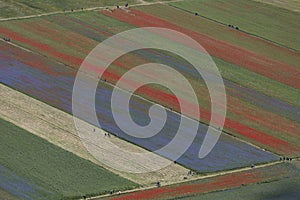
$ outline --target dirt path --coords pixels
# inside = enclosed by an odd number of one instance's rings
[[[47,140],[52,143],[81,157],[89,160],[117,174],[140,184],[146,187],[152,185],[157,181],[161,181],[163,185],[169,184],[181,181],[187,174],[189,170],[177,164],[172,164],[165,168],[155,172],[140,174],[132,174],[118,171],[104,165],[92,157],[86,149],[77,134],[74,124],[73,118],[71,115],[50,106],[12,89],[0,83],[0,93],[1,97],[0,102],[0,117],[15,124],[20,127],[27,130],[36,135]],[[132,168],[133,170],[137,167],[142,167],[145,165],[150,165],[154,161],[149,161],[150,163],[139,163],[128,158],[124,158],[118,155],[118,152],[106,152],[110,155],[114,154],[114,160],[120,165],[125,165]],[[118,138],[111,136],[110,140],[119,146],[133,152],[149,152],[143,149]],[[90,130],[95,128],[95,132],[105,135],[104,131],[89,124],[85,123],[86,127],[85,128]],[[167,160],[157,155],[158,162]]]
[[[117,7],[115,6],[102,6],[100,7],[94,7],[82,9],[77,9],[72,11],[70,10],[62,11],[58,11],[46,13],[32,15],[26,16],[15,17],[5,18],[1,18],[0,21],[18,20],[19,19],[26,19],[39,17],[53,15],[59,14],[72,13],[89,11],[105,9],[113,9]],[[179,0],[161,1],[147,2],[142,0],[138,0],[139,3],[129,5],[131,6],[129,7],[141,6],[146,5],[163,4],[167,4],[167,3],[183,1],[184,0]]]

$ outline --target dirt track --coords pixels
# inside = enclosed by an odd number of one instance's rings
[[[0,100],[0,117],[45,139],[52,143],[77,155],[81,157],[89,160],[121,176],[145,186],[152,186],[156,181],[160,181],[163,185],[177,182],[183,180],[183,177],[186,176],[189,170],[177,164],[172,164],[165,168],[158,171],[144,174],[131,174],[118,171],[104,165],[92,157],[86,149],[77,134],[72,116],[64,112],[50,106],[12,89],[0,83],[0,94],[2,98]],[[133,152],[149,152],[145,150],[127,142],[112,136],[111,136],[110,140],[119,146]],[[151,165],[151,163],[137,163],[129,158],[115,157],[114,157],[119,165],[125,165],[133,168],[145,165]],[[95,127],[96,132],[104,135],[104,131]],[[91,129],[95,128],[86,123],[87,128]],[[118,152],[108,152],[111,154],[118,155]],[[159,157],[158,159],[166,160],[166,159]]]
[[[59,14],[70,13],[80,12],[97,10],[104,9],[113,9],[117,6],[103,6],[99,7],[94,7],[81,9],[77,9],[72,11],[71,10],[61,11],[57,11],[45,13],[32,15],[26,16],[15,17],[5,18],[0,18],[0,22],[3,21],[15,20],[22,19],[26,19],[39,17],[53,15]],[[165,4],[173,2],[178,2],[183,0],[178,0],[162,1],[146,2],[142,0],[139,0],[138,3],[130,5],[130,7],[147,5],[160,4]]]

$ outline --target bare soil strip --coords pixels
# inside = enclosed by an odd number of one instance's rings
[[[76,128],[74,126],[73,118],[71,115],[59,110],[44,103],[12,89],[0,83],[0,94],[2,98],[0,100],[0,117],[15,124],[20,127],[25,129],[36,135],[45,139],[52,143],[81,157],[91,161],[123,177],[138,183],[144,187],[122,192],[125,193],[147,189],[154,188],[157,181],[161,182],[162,186],[181,183],[193,180],[207,178],[249,170],[250,167],[214,173],[205,176],[197,175],[187,176],[189,171],[189,170],[177,164],[172,164],[165,168],[158,171],[144,174],[131,174],[118,171],[104,165],[92,157],[86,149],[77,134]],[[110,140],[120,147],[133,152],[148,152],[148,151],[118,138],[117,137],[111,136]],[[141,163],[134,163],[130,160],[125,159],[121,159],[117,161],[122,165],[132,166],[134,168]],[[103,130],[87,124],[86,125],[88,129],[95,129],[96,132],[100,134],[106,134]],[[282,161],[279,161],[256,166],[256,168],[271,166]],[[95,198],[104,197],[108,195],[95,197]],[[115,152],[116,156],[119,152]]]
[[[0,93],[1,97],[0,102],[0,117],[40,137],[45,139],[54,144],[83,158],[91,161],[123,177],[145,186],[154,185],[155,182],[160,181],[164,185],[181,181],[188,174],[189,170],[177,164],[172,164],[165,168],[155,172],[140,174],[132,174],[118,171],[106,166],[95,159],[85,148],[77,134],[72,115],[66,113],[28,96],[12,89],[0,83]],[[129,151],[147,153],[148,151],[118,138],[113,136],[109,138],[116,145]],[[114,159],[117,159],[118,164],[134,168],[139,167],[143,167],[142,163],[137,163],[132,160],[115,156]],[[90,130],[95,128],[95,132],[105,135],[103,130],[86,123],[86,128]],[[118,151],[108,153],[118,155]],[[145,165],[150,165],[153,163],[145,163]],[[164,160],[164,158],[160,157],[158,159]]]

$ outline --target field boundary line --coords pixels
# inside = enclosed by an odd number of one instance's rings
[[[225,171],[217,172],[210,174],[198,177],[191,178],[187,180],[184,180],[176,182],[170,184],[162,185],[162,187],[171,186],[186,183],[192,182],[204,179],[214,178],[214,177],[226,175],[240,172],[247,171],[253,169],[250,167],[245,167],[243,168],[242,168],[230,170]],[[138,188],[124,191],[120,193],[120,195],[122,195],[132,193],[134,192],[147,190],[157,188],[156,186],[150,186],[152,187]],[[285,161],[274,161],[272,162],[266,163],[264,164],[256,165],[254,169],[256,169],[268,167],[278,164],[283,163],[285,163]],[[119,195],[119,194],[114,194],[112,195],[108,194],[104,194],[106,195],[101,195],[88,198],[92,200],[95,199],[96,199],[108,197],[113,197]]]
[[[271,43],[276,45],[280,47],[282,47],[297,53],[300,53],[300,50],[295,49],[282,44],[277,42],[261,36],[250,32],[244,31],[246,30],[238,29],[240,30],[236,30],[257,38]],[[213,22],[226,26],[228,26],[229,25],[225,23],[214,19],[200,14],[201,13],[198,13],[198,17],[204,18]],[[191,11],[171,4],[166,4],[169,6],[182,11],[195,15],[195,13]],[[171,3],[173,2],[168,2]]]
[[[152,104],[156,104],[169,111],[181,116],[183,116],[191,120],[196,121],[206,126],[209,126],[209,123],[204,122],[199,119],[195,119],[189,116],[187,116],[175,110],[171,109],[170,108],[155,102],[142,96],[138,94],[132,94],[131,92],[117,86],[112,83],[105,81],[107,82],[102,81],[98,76],[99,81],[114,88],[116,88],[123,91],[124,92],[130,93],[132,95],[139,98]],[[249,145],[259,149],[263,151],[266,151],[271,153],[279,157],[281,156],[281,155],[275,152],[252,143],[237,136],[227,131],[223,130],[222,129],[222,134],[225,134],[230,137],[234,139],[242,142]],[[21,46],[20,45],[9,42],[9,44],[14,45],[12,46],[18,47],[29,52],[42,56],[59,63],[62,64],[67,67],[76,71],[79,71],[79,69],[77,70],[67,65],[66,64],[50,58],[37,52],[31,51],[31,50]],[[119,138],[117,134],[113,133],[110,134],[112,134]],[[107,130],[103,129],[103,130],[107,132]],[[91,75],[87,74],[85,74],[89,76]],[[136,145],[140,147],[139,145],[135,144]],[[124,140],[127,142],[130,142],[128,141]],[[45,104],[49,105],[48,103]],[[184,166],[185,168],[187,167],[185,166]]]
[[[113,6],[103,6],[93,7],[81,9],[73,9],[73,11],[71,10],[59,11],[55,11],[46,13],[42,13],[33,15],[21,16],[17,17],[1,18],[0,17],[0,22],[6,21],[17,20],[28,19],[32,18],[36,18],[46,16],[48,16],[60,14],[65,14],[82,12],[98,10],[107,9],[112,9],[116,8],[117,5]],[[166,4],[176,2],[185,1],[183,0],[172,0],[168,1],[160,1],[150,2],[140,1],[141,3],[130,4],[129,8],[131,7],[142,6],[160,4]],[[123,6],[120,6],[120,8],[123,8]]]
[[[168,185],[182,179],[188,173],[189,169],[179,164],[171,164],[165,169],[159,170],[154,173],[149,174],[145,173],[141,175],[131,175],[125,172],[119,171],[112,168],[95,159],[84,146],[81,139],[77,133],[78,129],[74,126],[73,117],[71,114],[57,108],[12,88],[0,82],[0,94],[6,95],[5,98],[0,99],[0,105],[4,107],[0,111],[0,117],[22,128],[39,137],[44,139],[53,144],[82,158],[90,161],[112,172],[141,185],[141,187],[147,187],[153,185],[155,181],[161,181]],[[148,152],[150,151],[135,144],[113,135],[109,138],[113,143],[115,142],[134,152]],[[100,128],[85,122],[85,127],[90,130],[95,129],[95,133],[105,136],[106,130]],[[128,162],[132,159],[120,160],[120,163],[126,164],[130,163],[136,166],[142,167],[138,162]],[[109,152],[117,156],[117,152],[109,151]],[[29,108],[25,107],[25,103],[30,105]],[[31,126],[32,122],[35,122],[36,126]],[[59,121],[64,118],[64,123]],[[167,159],[161,156],[160,155],[161,159]],[[90,142],[88,139],[84,141]],[[14,101],[11,99],[17,99]]]

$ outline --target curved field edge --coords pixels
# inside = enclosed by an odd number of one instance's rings
[[[174,185],[158,188],[130,193],[119,196],[109,197],[106,199],[117,200],[121,199],[123,200],[127,200],[137,199],[141,200],[156,199],[180,199],[187,196],[187,197],[197,195],[196,198],[201,198],[201,194],[211,192],[229,189],[239,187],[244,187],[248,185],[266,182],[269,182],[284,178],[289,177],[299,176],[299,168],[292,163],[280,163],[274,165],[247,170],[213,177]],[[298,160],[293,162],[299,162]]]
[[[0,124],[1,130],[0,134],[1,140],[1,160],[0,162],[2,166],[8,168],[19,176],[23,177],[25,181],[29,180],[42,189],[37,190],[41,197],[49,199],[66,198],[79,198],[85,195],[91,196],[103,193],[107,193],[111,190],[124,190],[137,187],[138,185],[115,174],[91,162],[81,158],[56,146],[41,138],[25,130],[20,128],[13,124],[2,119],[0,119]],[[12,184],[8,177],[8,182],[6,185]],[[36,195],[35,192],[28,194],[30,195]]]
[[[300,13],[294,12],[267,4],[254,1],[240,0],[241,1],[229,0],[214,0],[216,1],[204,0],[200,1],[194,0],[185,0],[187,1],[171,3],[169,4],[195,13],[198,12],[199,14],[225,24],[227,25],[231,24],[240,28],[239,29],[270,40],[287,47],[287,48],[291,48],[299,52],[300,50],[300,40],[298,36],[300,27],[297,22],[300,16]]]

